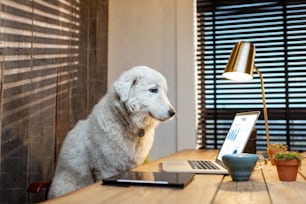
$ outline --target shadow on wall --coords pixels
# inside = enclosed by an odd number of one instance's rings
[[[26,191],[26,187],[32,182],[42,180],[48,180],[52,178],[57,156],[61,145],[67,133],[78,120],[86,117],[92,107],[106,91],[106,64],[107,41],[106,37],[107,29],[107,1],[72,0],[68,1],[0,1],[1,22],[0,75],[1,84],[0,117],[1,143],[0,154],[1,158],[0,171],[0,203],[35,203],[44,199],[44,195],[38,196],[29,196]],[[95,37],[97,30],[96,25],[106,29]],[[102,16],[97,23],[97,13]]]

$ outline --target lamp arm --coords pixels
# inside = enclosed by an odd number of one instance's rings
[[[268,124],[268,116],[266,104],[265,92],[264,83],[263,77],[261,73],[254,64],[254,68],[259,76],[261,81],[261,85],[262,99],[263,104],[264,118],[265,122],[266,136],[267,147],[269,147],[270,143],[269,129]]]

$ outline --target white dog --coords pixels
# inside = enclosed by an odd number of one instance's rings
[[[171,118],[176,114],[166,95],[167,87],[165,78],[158,72],[150,68],[143,66],[137,66],[123,73],[118,80],[114,82],[112,89],[97,103],[92,112],[86,120],[79,121],[75,127],[70,131],[65,140],[62,147],[54,177],[50,187],[48,197],[50,198],[59,196],[75,190],[102,179],[128,170],[142,164],[148,155],[153,143],[154,135],[154,130],[160,121],[165,121]]]

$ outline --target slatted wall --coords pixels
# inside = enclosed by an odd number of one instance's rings
[[[35,203],[42,199],[44,195],[30,195],[26,193],[26,187],[34,181],[51,179],[58,154],[62,143],[67,133],[77,121],[86,117],[96,103],[107,90],[107,0],[13,0],[0,0],[0,101],[0,141],[1,145],[0,150],[1,161],[0,166],[0,203]]]

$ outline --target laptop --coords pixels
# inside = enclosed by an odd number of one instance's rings
[[[142,186],[151,186],[166,187],[179,188],[183,188],[189,184],[193,179],[194,177],[194,173],[174,172],[146,172],[132,171],[128,171],[108,178],[102,179],[102,184],[104,185],[127,186],[133,185]]]
[[[163,171],[168,172],[188,172],[195,173],[218,174],[229,174],[222,160],[222,156],[225,154],[229,154],[242,153],[246,146],[260,113],[259,111],[252,111],[250,112],[246,112],[236,113],[233,121],[221,148],[215,160],[194,160],[190,159],[186,160],[167,160],[162,162],[161,166]]]

